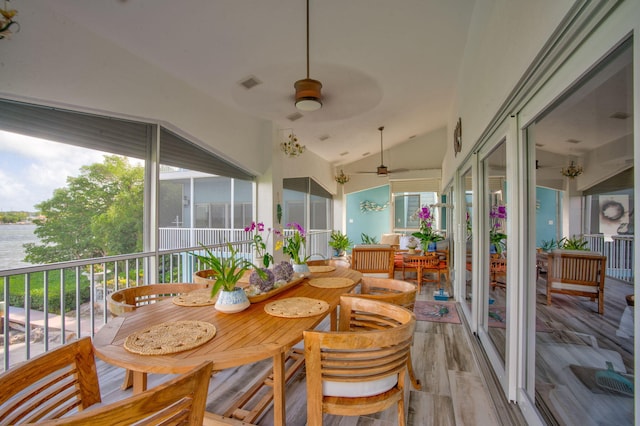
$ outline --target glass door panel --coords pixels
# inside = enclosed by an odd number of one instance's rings
[[[488,276],[483,282],[488,283],[488,291],[482,291],[487,295],[485,301],[487,315],[483,325],[503,365],[504,366],[507,342],[506,335],[507,313],[507,294],[509,286],[506,280],[507,274],[507,261],[508,257],[506,223],[507,214],[506,185],[506,142],[502,141],[483,161],[485,201],[485,226],[483,230],[488,236],[488,243],[481,255],[481,259],[484,259]]]
[[[634,154],[633,145],[633,68],[630,42],[613,53],[568,91],[566,95],[542,114],[538,120],[527,128],[527,143],[535,149],[536,223],[537,265],[535,301],[530,301],[530,306],[535,306],[536,320],[527,332],[535,334],[535,347],[528,351],[535,360],[535,404],[549,424],[634,424],[634,399],[631,389],[634,373],[634,318],[633,207],[637,193],[633,177]],[[590,286],[591,294],[571,293],[566,285],[570,270],[579,266],[560,263],[558,249],[567,256],[606,256],[604,287]],[[603,300],[603,309],[598,304],[600,294]],[[573,289],[578,290],[577,284],[572,282]]]

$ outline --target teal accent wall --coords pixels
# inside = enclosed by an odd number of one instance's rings
[[[557,220],[558,216],[557,212],[559,208],[558,203],[559,195],[558,191],[541,187],[536,187],[536,247],[540,247],[543,241],[549,241],[552,239],[558,240],[558,225]]]
[[[362,212],[359,204],[363,201],[373,202],[379,205],[383,205],[390,200],[389,185],[379,187],[346,195],[346,234],[354,244],[362,244],[361,234],[364,233],[372,237],[376,237],[379,242],[383,233],[390,233],[391,209],[390,205],[382,211],[372,211]]]

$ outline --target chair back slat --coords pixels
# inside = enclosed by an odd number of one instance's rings
[[[351,268],[363,273],[386,273],[389,278],[393,278],[394,266],[394,257],[395,251],[392,247],[386,246],[356,246],[352,249],[351,260]]]
[[[207,284],[191,283],[167,283],[165,284],[151,284],[132,287],[121,289],[109,294],[107,298],[107,303],[108,309],[113,315],[118,316],[128,312],[132,312],[139,306],[158,302],[171,297],[198,289],[207,288]]]
[[[45,425],[60,425],[77,426],[89,424],[93,426],[122,426],[134,424],[139,425],[199,425],[203,424],[209,382],[212,371],[212,362],[205,362],[191,371],[144,392],[116,402],[89,410],[60,419],[44,422]]]
[[[304,331],[304,339],[307,385],[307,425],[312,426],[321,425],[323,412],[339,415],[359,415],[375,413],[397,404],[398,408],[398,424],[404,426],[404,384],[416,320],[413,312],[400,306],[377,300],[359,297],[355,295],[341,296],[338,331]],[[364,318],[375,318],[373,325],[369,327],[367,319],[361,331],[360,323],[352,324],[355,317],[359,322]],[[353,389],[367,389],[362,395],[352,395]],[[325,395],[325,386],[329,389]]]
[[[555,251],[548,254],[547,299],[547,304],[550,305],[552,300],[552,293],[556,293],[587,297],[598,301],[598,313],[602,315],[604,311],[604,290],[607,258],[597,253],[587,252],[575,252]]]
[[[56,418],[71,412],[84,409],[101,401],[99,385],[95,364],[93,347],[90,338],[86,338],[61,346],[16,366],[0,375],[0,424],[18,424]]]

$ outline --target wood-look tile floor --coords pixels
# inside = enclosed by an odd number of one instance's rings
[[[422,390],[409,389],[408,394],[407,424],[418,426],[441,425],[495,425],[500,424],[495,407],[473,351],[468,330],[464,324],[455,324],[418,321],[412,353],[415,372],[422,384]],[[265,371],[270,368],[270,360],[219,372],[211,378],[207,410],[220,414]],[[300,426],[306,425],[306,393],[304,371],[302,368],[286,387],[287,425]],[[396,408],[392,407],[384,412],[360,417],[348,417],[325,415],[325,426],[348,426],[352,425],[383,426],[396,425]],[[104,402],[110,402],[130,395],[131,391],[119,390],[125,371],[99,362],[99,371]],[[272,425],[273,413],[269,410],[256,422],[260,425]],[[149,387],[153,386],[167,379],[167,376],[149,375]],[[434,290],[426,287],[419,296],[417,300],[430,300]]]

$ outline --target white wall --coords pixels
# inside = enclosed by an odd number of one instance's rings
[[[470,151],[502,104],[573,3],[573,0],[539,0],[533,1],[515,0],[477,0],[475,6],[462,66],[458,80],[458,92],[449,118],[447,152],[442,166],[443,172],[443,180],[445,184],[451,180],[454,172]],[[453,133],[458,117],[462,117],[462,152],[455,157],[452,144]]]

